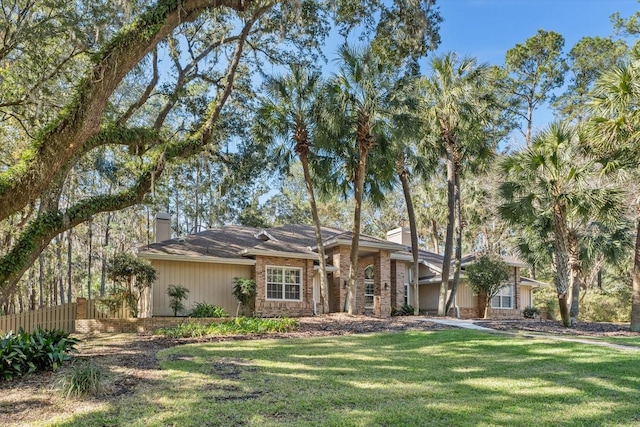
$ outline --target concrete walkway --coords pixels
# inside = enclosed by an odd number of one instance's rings
[[[494,333],[499,333],[513,336],[540,339],[549,339],[559,341],[572,342],[590,345],[605,347],[613,349],[640,352],[640,347],[630,346],[580,338],[554,335],[541,333],[502,331],[478,325],[469,320],[465,320],[452,318],[425,318],[420,320],[461,328]]]
[[[459,319],[448,318],[444,319],[440,318],[426,318],[421,320],[460,328],[467,329],[477,330],[489,332],[499,332],[497,330],[477,325],[471,321]]]

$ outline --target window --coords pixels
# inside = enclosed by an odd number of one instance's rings
[[[501,288],[499,292],[496,296],[491,299],[491,307],[494,308],[510,309],[514,306],[512,305],[513,299],[513,284],[508,284]]]
[[[365,288],[364,292],[365,298],[365,308],[369,309],[373,308],[374,302],[374,269],[373,265],[370,265],[364,269],[364,282]]]
[[[410,304],[410,285],[409,283],[405,283],[404,286],[404,292],[405,290],[404,297],[404,306],[406,306]]]
[[[267,267],[266,276],[266,298],[272,300],[291,300],[300,301],[301,299],[302,279],[302,270],[299,268],[273,267]]]

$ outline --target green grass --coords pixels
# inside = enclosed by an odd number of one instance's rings
[[[260,340],[198,344],[175,347],[158,353],[164,372],[163,379],[124,398],[116,405],[99,412],[82,415],[57,425],[72,426],[129,425],[170,426],[451,426],[640,426],[640,352],[618,350],[576,343],[517,338],[466,330],[448,330],[435,332],[410,332],[287,340]]]

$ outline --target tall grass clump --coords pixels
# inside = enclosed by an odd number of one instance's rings
[[[67,397],[76,396],[97,396],[103,394],[105,390],[104,383],[108,373],[101,367],[90,363],[80,363],[72,366],[60,374],[55,384],[60,390],[63,395]]]

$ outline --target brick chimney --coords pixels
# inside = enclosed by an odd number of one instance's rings
[[[160,212],[156,214],[155,221],[155,242],[159,242],[171,239],[172,232],[171,227],[171,216],[167,213]]]
[[[401,244],[407,246],[411,246],[411,238],[410,229],[407,227],[398,227],[398,228],[391,230],[387,232],[387,240],[396,243]]]

